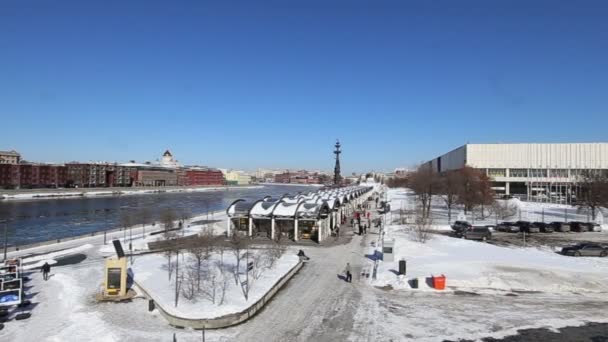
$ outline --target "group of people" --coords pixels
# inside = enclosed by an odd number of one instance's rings
[[[356,214],[355,215],[351,220],[351,226],[354,231],[355,227],[355,223],[357,226],[359,235],[367,234],[367,229],[372,227],[371,226],[371,212],[362,211],[364,212],[362,213],[358,211],[354,213]],[[363,224],[362,224],[362,215],[365,220]]]

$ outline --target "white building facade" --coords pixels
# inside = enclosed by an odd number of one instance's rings
[[[576,199],[577,183],[581,174],[590,170],[601,173],[608,174],[608,143],[522,143],[518,144],[467,144],[434,159],[427,163],[437,172],[442,172],[459,169],[467,166],[485,171],[492,180],[492,185],[495,192],[500,195],[510,195],[531,200],[566,203],[571,203]]]

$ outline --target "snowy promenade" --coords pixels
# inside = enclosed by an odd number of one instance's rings
[[[358,280],[358,269],[371,266],[371,260],[365,256],[369,250],[370,243],[378,238],[377,231],[372,229],[371,233],[362,237],[355,235],[349,243],[327,247],[302,247],[311,259],[287,284],[260,313],[247,322],[231,328],[206,331],[206,341],[434,341],[499,337],[514,334],[518,329],[580,325],[587,321],[607,323],[608,297],[605,293],[585,294],[569,292],[533,291],[507,292],[499,291],[443,291],[389,290],[376,287],[366,279]],[[32,317],[26,321],[10,321],[0,333],[1,341],[172,341],[174,333],[177,341],[201,341],[201,331],[171,328],[158,312],[147,312],[147,301],[141,298],[125,304],[95,303],[93,297],[102,276],[102,265],[98,236],[89,240],[97,247],[87,250],[87,259],[79,264],[56,267],[52,270],[53,275],[48,282],[43,282],[39,273],[33,274],[31,284],[32,301],[39,303],[32,311]],[[354,283],[346,283],[340,277],[347,261],[353,266]],[[525,257],[525,250],[517,248],[492,247],[504,252],[515,251],[519,258]],[[456,266],[445,255],[440,261],[448,273]],[[410,268],[424,272],[425,265],[420,263],[432,260],[421,258]],[[438,246],[431,244],[429,248],[440,247],[446,237],[438,237]],[[598,260],[593,259],[598,270],[606,266]],[[468,260],[472,270],[477,267]],[[584,258],[572,263],[585,262]]]

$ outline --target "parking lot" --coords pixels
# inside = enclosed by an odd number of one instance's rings
[[[596,243],[608,245],[608,231],[598,232],[564,232],[542,233],[532,233],[525,234],[525,241],[523,233],[512,233],[492,231],[492,238],[486,242],[488,243],[501,246],[523,246],[531,247],[535,246],[542,247],[560,248],[563,246],[580,243]],[[454,237],[453,232],[444,231],[446,232],[438,232],[438,234],[451,236]]]

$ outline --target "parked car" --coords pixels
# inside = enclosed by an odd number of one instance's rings
[[[589,223],[589,231],[594,232],[602,232],[602,226],[596,223]]]
[[[588,222],[583,224],[588,232],[602,232],[601,225],[591,222]]]
[[[455,221],[453,225],[451,227],[453,231],[457,234],[467,229],[469,229],[473,227],[472,224],[466,221]]]
[[[485,226],[475,226],[473,227],[465,230],[461,232],[460,237],[465,239],[474,240],[478,240],[485,241],[491,239],[492,235],[492,234],[489,227]]]
[[[569,232],[570,230],[570,224],[567,222],[551,222],[550,224],[554,229],[555,231],[560,232]]]
[[[578,232],[584,232],[588,231],[588,227],[586,223],[583,222],[573,221],[569,223],[571,224],[570,225],[571,231]]]
[[[542,222],[534,222],[533,225],[534,226],[538,227],[539,231],[543,233],[552,233],[554,232],[554,228],[550,225],[546,223]]]
[[[540,229],[537,227],[533,227],[531,222],[527,221],[517,221],[516,224],[519,228],[520,233],[521,232],[532,233],[536,233],[540,232]]]
[[[583,243],[572,246],[562,248],[562,254],[570,256],[595,256],[604,257],[608,256],[608,247],[603,246],[598,244],[588,243]]]
[[[507,232],[519,232],[520,230],[519,226],[516,223],[512,222],[503,222],[499,224],[498,224],[496,228],[498,231]]]

